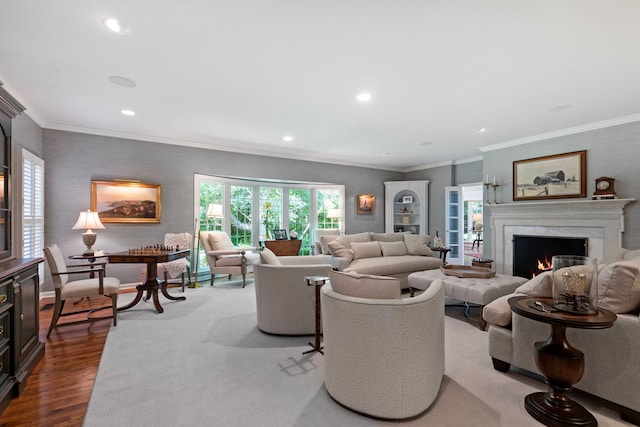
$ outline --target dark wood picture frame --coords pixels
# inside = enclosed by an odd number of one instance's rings
[[[375,196],[372,194],[361,194],[357,196],[357,214],[373,214],[374,209],[375,205]]]
[[[160,223],[162,209],[161,184],[152,184],[135,181],[95,181],[91,180],[91,210],[98,212],[101,222],[106,223]]]
[[[513,162],[513,201],[570,198],[586,198],[586,150],[577,151],[522,160]]]

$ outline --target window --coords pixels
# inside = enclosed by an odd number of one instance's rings
[[[22,256],[25,258],[41,257],[43,252],[44,238],[44,161],[26,150],[22,150],[23,161],[22,174],[22,189],[23,197],[22,204],[23,208],[22,223],[22,233],[23,239]],[[43,265],[39,264],[39,273],[42,279],[43,271]]]
[[[232,178],[195,174],[194,178],[195,200],[194,210],[197,228],[195,232],[199,230],[222,230],[228,233],[234,245],[258,247],[261,240],[272,239],[274,229],[285,229],[290,237],[292,232],[302,241],[301,254],[306,255],[310,253],[311,239],[311,230],[318,228],[341,228],[342,218],[328,218],[328,209],[335,209],[344,212],[344,186],[340,185],[258,180]],[[206,218],[207,207],[211,203],[218,203],[223,205],[224,218],[219,219]],[[197,271],[206,271],[206,257],[200,253],[200,267]]]

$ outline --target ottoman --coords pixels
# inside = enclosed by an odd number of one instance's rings
[[[480,313],[478,321],[478,325],[481,330],[485,330],[486,326],[486,322],[482,317],[482,310],[483,306],[502,296],[513,293],[517,288],[529,280],[522,277],[498,274],[490,278],[462,278],[446,275],[439,269],[411,273],[408,277],[408,283],[411,289],[426,290],[434,280],[442,279],[445,296],[463,301],[467,304],[471,303],[480,306]]]

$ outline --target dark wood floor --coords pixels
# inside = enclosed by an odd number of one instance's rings
[[[74,325],[55,329],[48,340],[46,336],[52,314],[53,300],[41,300],[40,338],[45,344],[45,356],[28,379],[27,386],[19,397],[14,399],[0,416],[0,427],[35,426],[46,427],[81,426],[84,416],[111,320],[104,320],[87,324]],[[110,304],[110,299],[102,297],[80,302],[75,308],[92,308]]]

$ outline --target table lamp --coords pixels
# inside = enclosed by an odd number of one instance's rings
[[[85,256],[94,256],[94,251],[92,248],[96,241],[97,236],[93,231],[93,229],[104,229],[105,227],[101,222],[97,212],[87,211],[80,212],[79,217],[76,223],[72,228],[72,230],[81,229],[88,230],[82,234],[82,240],[87,248],[83,254]]]
[[[340,215],[340,209],[336,208],[329,208],[328,210],[327,208],[327,213],[326,217],[330,219],[338,219],[339,225],[340,234],[342,234],[342,219]]]

